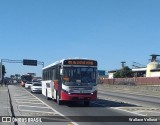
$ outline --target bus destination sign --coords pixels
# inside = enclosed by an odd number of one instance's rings
[[[97,61],[89,60],[65,60],[64,63],[64,65],[84,65],[93,66],[97,66]]]

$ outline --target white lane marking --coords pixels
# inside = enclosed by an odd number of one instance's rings
[[[122,109],[119,107],[110,107],[110,108],[122,111],[126,112],[140,116],[145,116],[147,115],[140,114],[136,112],[133,112]]]
[[[18,101],[27,101],[25,100],[30,101],[40,101],[36,99],[15,99]]]
[[[23,89],[28,93],[37,99],[41,102],[48,107],[54,112],[56,112],[56,114],[60,114],[58,115],[62,116],[71,121],[74,121],[70,119],[65,116],[61,113],[54,109],[50,106],[44,102],[34,95],[26,90],[27,89],[21,88]],[[70,122],[73,123],[75,125],[79,125],[79,124],[75,122]]]
[[[32,100],[22,99],[16,99],[16,101],[21,101],[34,102],[38,102],[40,101],[36,99]]]
[[[49,108],[47,107],[39,106],[35,106],[23,105],[17,105],[20,107],[29,107],[42,108]]]
[[[29,97],[30,96],[25,97],[21,95],[21,97],[13,97],[16,99],[35,99],[35,98],[31,96]]]
[[[24,95],[25,94],[19,95],[21,94],[14,94],[13,97],[22,97],[31,96],[28,94],[27,96],[26,94]]]
[[[21,102],[15,101],[19,104],[24,104],[22,103],[31,104],[43,104],[41,102],[37,103],[39,102],[35,103],[31,102]]]
[[[32,112],[41,113],[47,113],[45,114],[49,113],[47,114],[52,114],[56,115],[58,113],[50,112],[39,111],[31,110],[22,110],[18,109],[21,111],[27,112],[31,112],[34,113]]]
[[[145,112],[148,113],[146,112],[152,113],[156,113],[160,114],[160,112],[156,111],[150,111],[144,110],[146,111],[134,111],[139,113],[143,112]]]
[[[25,101],[32,100],[38,100],[34,98],[32,99],[31,99],[27,98],[29,99],[25,98],[17,98],[19,99],[15,98],[14,99],[18,101],[21,100],[19,101],[23,100],[27,100]]]

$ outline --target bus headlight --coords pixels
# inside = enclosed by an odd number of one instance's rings
[[[63,93],[64,92],[68,94],[68,91],[67,91],[63,89]]]

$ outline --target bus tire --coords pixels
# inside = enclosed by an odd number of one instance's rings
[[[49,96],[48,98],[48,93],[46,88],[46,94],[47,100],[50,100]]]
[[[91,101],[84,101],[84,106],[89,106],[90,102]]]

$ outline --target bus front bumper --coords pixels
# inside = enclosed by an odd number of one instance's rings
[[[97,98],[97,91],[96,91],[92,93],[74,93],[70,94],[65,92],[62,90],[61,93],[61,100],[64,101],[62,100],[67,101],[85,101],[96,100]]]

